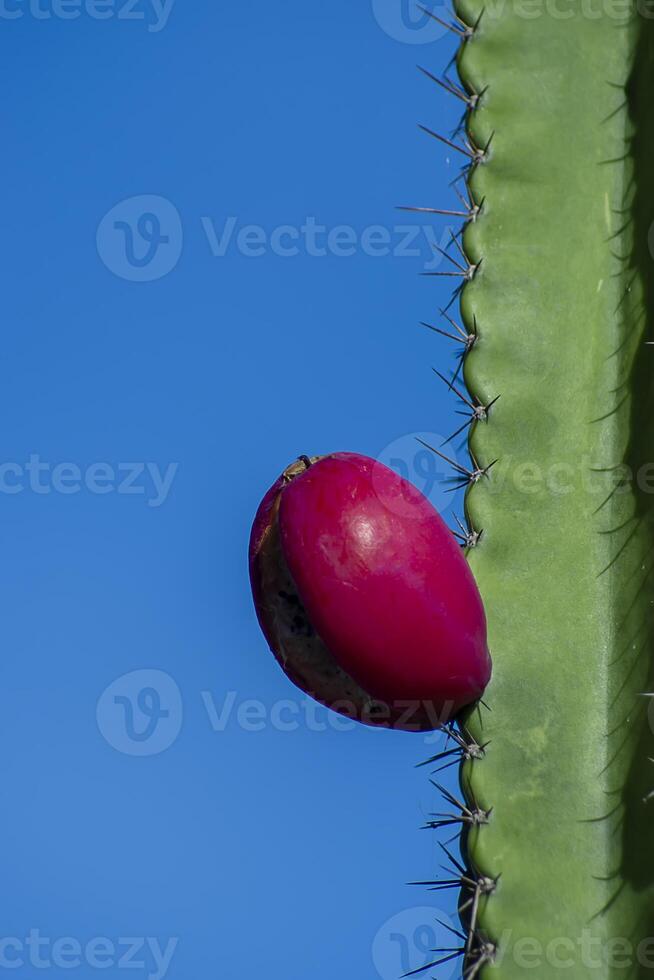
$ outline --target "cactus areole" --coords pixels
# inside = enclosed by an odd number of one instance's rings
[[[420,731],[434,729],[448,722],[461,708],[480,698],[489,680],[491,667],[486,638],[486,621],[479,591],[459,545],[431,503],[411,484],[380,462],[355,453],[337,453],[321,457],[302,457],[282,474],[265,496],[256,515],[250,542],[250,576],[259,623],[275,656],[290,679],[305,692],[336,711],[370,725]]]

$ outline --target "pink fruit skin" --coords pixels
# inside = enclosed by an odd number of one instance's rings
[[[289,569],[311,622],[339,665],[370,695],[388,703],[407,700],[433,704],[442,724],[464,706],[480,698],[492,674],[483,605],[473,576],[456,540],[433,506],[415,487],[381,463],[356,453],[337,453],[320,459],[281,489],[279,520],[282,548]],[[273,500],[279,491],[279,483],[269,491]]]

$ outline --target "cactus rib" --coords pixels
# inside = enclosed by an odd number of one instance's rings
[[[455,395],[467,403],[472,469],[454,464],[454,486],[466,487],[466,522],[458,532],[484,597],[496,670],[486,697],[491,711],[470,711],[454,752],[461,756],[464,803],[446,794],[454,813],[434,816],[434,825],[463,824],[464,865],[451,858],[452,874],[433,888],[461,885],[465,941],[446,958],[463,955],[465,980],[493,975],[512,980],[537,965],[539,980],[559,976],[564,957],[576,980],[625,976],[624,956],[630,956],[630,975],[642,978],[654,964],[647,942],[654,929],[654,835],[650,833],[654,743],[649,717],[653,679],[653,466],[648,459],[654,440],[654,350],[654,283],[649,245],[654,206],[648,172],[654,159],[654,122],[648,122],[648,100],[654,84],[654,25],[631,10],[620,19],[604,11],[594,19],[574,4],[565,17],[524,15],[517,5],[459,0],[451,30],[458,36],[460,89],[445,79],[450,94],[467,102],[463,143],[421,128],[467,158],[465,224],[456,262],[463,326],[444,310],[447,326],[425,325],[462,344],[469,399],[444,378]],[[448,750],[429,760],[449,763]]]
[[[476,0],[459,0],[456,24],[462,42],[457,62],[464,92],[484,94],[469,102],[465,142],[459,145],[426,129],[467,156],[470,207],[483,200],[483,211],[468,212],[460,255],[462,337],[475,336],[463,368],[474,415],[468,420],[473,469],[456,468],[457,485],[467,486],[466,509],[469,525],[461,534],[485,601],[496,671],[486,696],[492,712],[471,712],[465,723],[475,744],[486,746],[482,761],[462,751],[464,848],[468,881],[493,883],[487,889],[463,884],[464,976],[519,978],[539,954],[539,980],[559,975],[564,950],[576,980],[625,975],[615,951],[631,956],[632,976],[649,975],[643,952],[654,922],[654,838],[647,801],[654,775],[648,768],[654,749],[646,695],[652,689],[653,479],[642,483],[653,441],[652,331],[654,306],[648,236],[654,213],[654,197],[648,187],[648,165],[654,158],[654,126],[648,123],[647,99],[654,81],[654,28],[638,16],[590,18],[574,6],[567,18],[523,16],[509,4],[482,12]]]

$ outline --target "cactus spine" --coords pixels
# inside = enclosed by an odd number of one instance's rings
[[[475,420],[469,441],[478,472],[466,495],[470,561],[485,601],[495,673],[482,707],[464,721],[473,744],[488,744],[482,758],[464,751],[462,781],[469,813],[490,813],[487,820],[464,820],[465,885],[462,904],[464,975],[517,980],[529,970],[541,980],[566,974],[576,980],[650,976],[654,961],[654,851],[654,801],[646,802],[654,784],[654,744],[646,694],[653,689],[654,529],[654,345],[654,264],[649,246],[654,200],[651,184],[654,160],[654,21],[617,3],[535,3],[459,1],[453,25],[460,35],[459,75],[470,102],[464,143],[472,208],[462,239],[470,270],[460,297],[463,334],[478,336],[465,358],[466,387],[481,406],[502,395],[486,418]]]

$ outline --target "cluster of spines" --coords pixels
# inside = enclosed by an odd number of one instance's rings
[[[450,491],[466,489],[487,478],[497,459],[481,465],[469,448],[470,466],[465,466],[446,455],[442,448],[478,423],[486,423],[499,394],[486,404],[457,385],[466,358],[474,348],[478,339],[477,321],[473,319],[472,330],[464,329],[448,311],[466,286],[479,272],[484,257],[473,263],[467,255],[462,242],[462,232],[469,223],[477,221],[483,212],[484,200],[476,201],[468,180],[472,171],[488,160],[493,138],[492,133],[484,146],[476,146],[469,133],[468,120],[485,95],[486,89],[476,92],[460,86],[447,75],[452,61],[440,79],[422,67],[420,71],[431,81],[465,105],[461,120],[450,137],[421,125],[420,130],[465,157],[465,166],[452,185],[461,208],[405,207],[401,210],[460,219],[464,223],[457,235],[451,232],[448,249],[453,248],[455,255],[446,249],[437,248],[450,266],[444,270],[424,274],[459,280],[446,307],[440,310],[442,325],[427,323],[421,324],[457,345],[457,365],[450,379],[434,368],[435,373],[459,402],[459,412],[466,420],[438,447],[419,441],[452,467]],[[431,881],[411,883],[427,887],[433,891],[460,890],[461,897],[457,910],[465,932],[441,923],[458,941],[457,945],[435,949],[434,961],[406,975],[417,975],[461,957],[463,980],[474,980],[485,965],[494,961],[497,946],[479,929],[480,906],[495,890],[498,880],[476,873],[469,859],[462,863],[447,849],[452,840],[439,844],[449,863],[442,866],[444,877]],[[466,840],[468,832],[488,822],[491,813],[478,807],[470,790],[464,803],[437,782],[431,781],[452,810],[431,815],[424,827],[436,830],[456,828],[456,836]],[[453,723],[445,729],[449,745],[420,765],[438,764],[432,775],[455,765],[482,760],[488,745],[476,743],[460,723],[457,729]],[[420,9],[457,37],[461,45],[467,44],[477,32],[483,12],[471,26],[455,13],[448,22],[425,8]],[[466,514],[463,521],[456,517],[457,529],[452,531],[466,550],[477,546],[484,530],[471,527]]]
[[[477,929],[477,921],[480,904],[483,898],[493,893],[496,887],[496,881],[484,876],[472,875],[444,844],[439,844],[449,863],[441,867],[447,877],[433,881],[415,882],[411,884],[426,887],[432,891],[442,891],[454,888],[462,890],[462,900],[458,910],[461,917],[466,916],[469,925],[466,933],[453,928],[447,923],[440,921],[441,925],[454,936],[459,944],[448,947],[434,948],[435,960],[418,969],[406,974],[407,977],[417,975],[461,957],[464,961],[464,980],[472,980],[486,963],[493,960],[495,953],[495,946],[483,938]]]
[[[421,206],[403,206],[401,210],[460,218],[464,225],[458,234],[450,233],[450,244],[456,250],[456,258],[446,249],[435,247],[452,267],[424,274],[430,276],[460,279],[446,308],[439,311],[443,319],[443,325],[423,322],[424,326],[457,344],[457,366],[450,379],[434,368],[435,373],[455,396],[461,406],[458,413],[466,419],[439,447],[418,440],[452,467],[451,491],[467,488],[488,475],[496,459],[481,467],[471,452],[472,466],[468,467],[457,462],[443,452],[442,448],[477,423],[487,421],[491,410],[498,399],[498,395],[485,404],[475,397],[462,392],[457,384],[465,359],[474,348],[478,338],[477,322],[473,320],[472,330],[464,329],[448,312],[466,284],[474,279],[482,265],[483,257],[475,263],[468,258],[460,238],[462,231],[468,223],[477,221],[483,210],[484,200],[476,201],[469,185],[469,177],[474,168],[487,162],[493,138],[493,133],[482,148],[475,144],[467,131],[466,123],[470,114],[477,108],[486,91],[469,91],[454,82],[446,73],[440,78],[421,67],[421,72],[440,87],[465,105],[463,116],[451,138],[422,125],[419,129],[466,157],[466,164],[452,185],[461,205],[461,210]],[[468,25],[456,14],[447,22],[422,6],[425,13],[459,38],[462,45],[468,43],[479,27],[483,11],[473,25]],[[463,524],[457,519],[458,529],[453,532],[464,548],[469,549],[478,544],[483,531]]]
[[[433,950],[434,960],[406,974],[407,977],[418,975],[458,958],[463,960],[463,980],[473,980],[485,964],[491,962],[495,958],[496,947],[479,929],[478,920],[481,902],[495,891],[498,881],[474,871],[469,862],[467,866],[450,852],[449,846],[461,833],[486,824],[492,813],[480,807],[473,798],[464,802],[432,778],[432,784],[451,808],[448,812],[431,813],[423,828],[438,830],[455,828],[455,835],[444,843],[439,840],[438,845],[449,863],[441,865],[442,877],[426,881],[410,882],[411,885],[425,887],[430,891],[439,892],[456,889],[461,893],[457,911],[466,931],[455,930],[445,922],[439,923],[459,940],[459,944],[449,947],[438,947]],[[437,764],[432,776],[454,765],[483,758],[489,743],[479,744],[470,736],[463,725],[451,724],[445,728],[447,741],[453,743],[420,764],[424,766]]]

